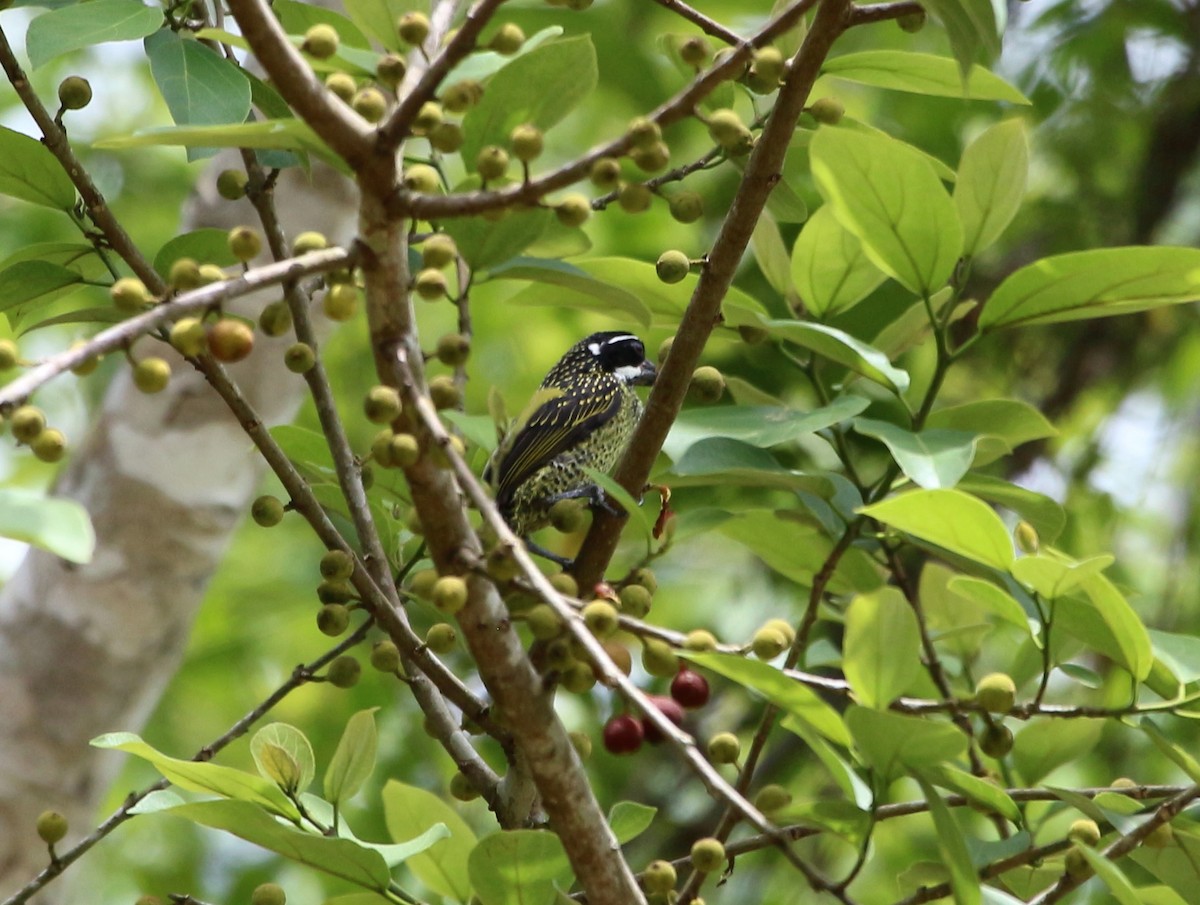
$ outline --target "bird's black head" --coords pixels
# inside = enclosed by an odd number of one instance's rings
[[[628,333],[616,331],[594,333],[579,342],[573,349],[572,353],[589,355],[601,370],[613,374],[626,383],[637,385],[649,385],[654,382],[657,372],[654,364],[646,359],[644,343],[637,337]]]

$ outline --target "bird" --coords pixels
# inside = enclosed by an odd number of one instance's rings
[[[632,387],[652,385],[657,375],[655,365],[646,359],[644,343],[636,336],[624,331],[595,332],[574,344],[552,368],[493,454],[483,476],[495,490],[498,511],[512,530],[535,552],[562,564],[566,561],[529,541],[529,535],[550,523],[550,509],[559,500],[583,498],[594,507],[609,508],[602,490],[584,470],[588,468],[607,473],[622,456],[644,407]]]

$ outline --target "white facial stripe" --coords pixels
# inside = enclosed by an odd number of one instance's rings
[[[626,365],[617,368],[614,372],[619,378],[626,382],[630,382],[642,374],[642,370],[640,366]]]
[[[593,342],[594,343],[589,343],[587,347],[589,351],[594,356],[599,356],[601,348],[601,343]]]
[[[638,341],[638,337],[628,334],[614,336],[607,340],[607,344],[615,344],[627,341]]]

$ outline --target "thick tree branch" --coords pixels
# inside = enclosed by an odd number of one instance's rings
[[[902,16],[915,14],[923,11],[923,6],[916,0],[897,0],[897,2],[886,2],[863,5],[854,5],[851,10],[850,26],[856,26],[896,19]]]

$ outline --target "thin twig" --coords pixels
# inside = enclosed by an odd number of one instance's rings
[[[734,32],[680,0],[654,0],[661,6],[697,26],[705,33],[731,46],[737,47],[743,43],[743,39]]]

